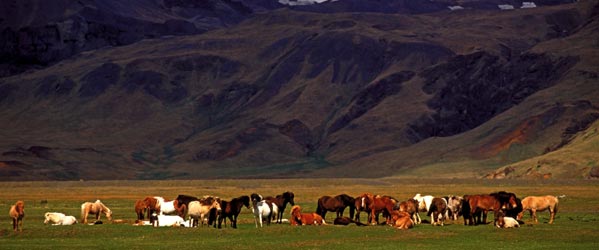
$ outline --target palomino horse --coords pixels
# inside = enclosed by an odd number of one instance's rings
[[[544,196],[528,196],[521,200],[523,211],[518,214],[519,221],[522,218],[524,211],[529,210],[530,214],[533,219],[535,223],[538,223],[536,212],[541,211],[549,210],[550,216],[549,224],[553,223],[556,213],[558,209],[559,200],[557,197],[550,195]]]
[[[341,194],[334,197],[328,196],[322,196],[318,201],[316,213],[318,213],[321,217],[325,218],[327,211],[336,212],[336,218],[342,217],[344,211],[346,207],[350,207],[349,215],[350,219],[354,217],[355,205],[355,199],[347,194]]]
[[[96,200],[94,203],[90,202],[86,202],[81,205],[81,217],[82,223],[86,224],[87,222],[87,218],[88,214],[95,214],[96,216],[96,221],[100,220],[101,213],[104,213],[108,220],[112,220],[112,211],[107,207],[99,200]]]
[[[302,213],[301,211],[301,207],[298,205],[294,205],[291,209],[291,216],[290,223],[292,226],[303,225],[322,225],[327,223],[324,220],[319,214],[315,213]]]
[[[277,215],[275,219],[278,224],[281,224],[284,211],[288,202],[289,203],[293,206],[294,204],[295,206],[294,199],[294,193],[287,191],[280,195],[276,195],[276,197],[268,196],[263,199],[275,205],[278,207],[278,211]]]
[[[419,208],[419,203],[417,200],[413,199],[408,199],[407,201],[403,201],[399,203],[398,208],[399,211],[409,213],[414,223],[419,224],[421,223],[421,219],[418,212]]]
[[[13,205],[12,205],[9,211],[9,215],[12,219],[13,229],[15,231],[22,231],[23,223],[23,217],[25,216],[24,209],[24,202],[22,201],[18,201]]]
[[[148,209],[148,207],[144,200],[137,200],[134,207],[136,215],[138,220],[144,220],[144,215]]]
[[[236,198],[234,198],[230,201],[221,201],[221,205],[222,211],[218,218],[218,228],[221,228],[222,221],[225,220],[225,227],[226,225],[226,218],[230,219],[232,228],[237,228],[237,218],[241,211],[243,206],[249,209],[250,207],[250,197],[246,195]]]
[[[267,225],[270,225],[270,221],[272,220],[273,215],[278,213],[278,207],[275,205],[267,201],[264,201],[262,196],[258,194],[254,193],[249,197],[251,197],[252,207],[252,213],[253,213],[256,225],[256,228],[258,228],[258,225],[263,226],[263,221],[266,221]]]
[[[204,217],[209,214],[212,209],[216,209],[217,211],[221,211],[220,200],[218,197],[207,196],[199,201],[193,201],[189,202],[188,214],[192,222],[191,225],[193,227],[197,227],[198,223],[198,220],[201,221],[201,225],[204,226]],[[184,206],[186,205],[181,205]]]

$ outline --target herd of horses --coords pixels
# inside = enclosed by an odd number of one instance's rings
[[[135,202],[134,208],[137,218],[135,225],[176,226],[196,227],[206,225],[222,228],[222,224],[227,225],[227,218],[232,228],[237,228],[237,219],[243,208],[251,209],[257,228],[272,222],[280,224],[286,222],[293,226],[306,225],[325,225],[327,212],[335,213],[334,225],[355,224],[359,226],[386,224],[401,229],[408,229],[424,222],[419,214],[423,212],[430,218],[429,224],[443,226],[446,219],[457,220],[461,215],[465,225],[487,224],[487,215],[491,210],[494,215],[494,225],[498,227],[518,227],[525,211],[529,211],[533,221],[538,224],[537,211],[549,210],[550,215],[549,224],[553,224],[560,200],[554,196],[528,196],[521,200],[513,193],[502,191],[488,194],[438,197],[417,194],[412,198],[402,201],[390,196],[365,193],[355,197],[345,194],[334,196],[323,196],[318,199],[316,211],[312,213],[305,213],[300,206],[295,204],[293,192],[285,192],[279,195],[264,197],[256,192],[249,196],[245,195],[229,200],[225,200],[212,196],[195,197],[188,195],[179,195],[174,199],[170,200],[157,196],[149,196]],[[86,224],[88,215],[95,215],[95,223],[101,223],[100,218],[103,213],[108,220],[112,220],[112,210],[98,200],[94,202],[86,202],[81,205],[81,223]],[[10,209],[9,214],[13,221],[13,231],[22,231],[25,203],[18,200]],[[45,216],[44,224],[51,223],[55,225],[72,225],[77,223],[76,217],[49,211]],[[284,219],[284,213],[288,204],[292,205],[289,219]],[[366,223],[360,222],[360,215],[363,211],[367,216]],[[349,217],[343,217],[345,209],[349,209]],[[380,214],[384,217],[385,221],[379,222]]]

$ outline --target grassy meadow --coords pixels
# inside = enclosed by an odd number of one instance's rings
[[[431,180],[397,179],[262,179],[258,180],[214,180],[122,181],[48,182],[0,182],[0,221],[0,249],[80,249],[84,248],[107,249],[344,249],[531,249],[599,249],[599,183],[595,181],[575,180],[526,181],[522,180],[463,180],[453,179]],[[336,195],[344,192],[355,197],[364,192],[391,195],[403,201],[417,193],[436,195],[457,195],[494,192],[502,190],[516,193],[520,198],[530,195],[566,195],[561,201],[554,225],[547,224],[549,212],[539,212],[539,224],[532,224],[527,213],[524,218],[526,224],[517,229],[497,229],[490,225],[463,226],[461,220],[456,222],[448,221],[444,227],[421,224],[410,230],[404,231],[387,226],[317,226],[292,227],[287,224],[278,225],[274,224],[256,229],[249,209],[243,209],[238,222],[239,229],[225,228],[156,228],[131,225],[135,219],[133,207],[135,201],[146,196],[161,196],[173,198],[180,194],[201,196],[210,194],[228,199],[257,192],[265,196],[291,191],[295,193],[295,201],[306,211],[314,211],[317,199],[323,195]],[[52,226],[43,224],[44,212],[60,212],[80,218],[79,206],[82,202],[100,199],[113,210],[113,218],[125,221],[121,224],[114,224],[103,219],[105,224],[97,225]],[[13,232],[8,212],[10,205],[21,198],[26,204],[23,232]],[[332,223],[334,215],[327,212],[327,222]],[[289,217],[287,208],[284,218]],[[367,217],[362,213],[362,222]]]

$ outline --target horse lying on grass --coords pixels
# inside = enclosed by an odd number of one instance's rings
[[[52,223],[52,225],[73,225],[77,223],[77,219],[73,216],[66,216],[65,214],[56,212],[48,212],[43,216],[45,217],[44,224]]]
[[[298,205],[294,205],[291,209],[291,216],[290,223],[292,226],[303,225],[326,225],[325,221],[319,214],[315,213],[301,213],[301,207]]]

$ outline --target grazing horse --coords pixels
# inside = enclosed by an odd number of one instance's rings
[[[301,211],[301,207],[298,205],[294,205],[291,209],[291,216],[290,223],[292,226],[303,225],[322,225],[327,223],[324,220],[319,214],[315,213],[302,213]]]
[[[15,231],[22,231],[23,225],[23,217],[25,216],[24,209],[24,202],[22,201],[18,201],[13,205],[11,206],[9,211],[9,215],[12,219],[13,229]]]
[[[450,197],[447,197],[447,208],[448,214],[447,212],[448,217],[455,221],[456,220],[457,220],[459,215],[460,215],[462,208],[462,197],[452,196],[448,196]]]
[[[341,194],[334,197],[328,196],[322,196],[318,201],[316,213],[318,213],[321,217],[325,218],[327,211],[336,212],[336,218],[342,217],[344,211],[346,207],[350,207],[349,215],[350,219],[354,217],[355,205],[355,199],[347,194]]]
[[[193,201],[189,202],[188,214],[190,217],[192,227],[197,227],[198,223],[198,220],[201,221],[201,225],[204,226],[204,217],[209,214],[212,209],[216,209],[217,211],[221,211],[220,199],[216,197],[207,196],[199,201]]]
[[[154,213],[158,213],[160,210],[160,205],[159,200],[154,197],[147,197],[143,200],[146,205],[147,209],[147,217],[150,218],[150,222],[153,222],[154,218],[153,216],[150,216]]]
[[[136,215],[138,220],[144,220],[144,215],[148,209],[148,207],[144,200],[137,200],[135,203],[135,207],[134,207]]]
[[[395,227],[399,229],[406,229],[413,228],[415,223],[414,222],[411,218],[411,217],[410,213],[402,211],[393,210],[391,213],[391,222],[389,225]]]
[[[406,201],[400,202],[398,205],[398,210],[402,212],[406,212],[409,213],[414,223],[419,224],[421,223],[421,219],[418,212],[419,208],[419,203],[417,200],[413,199],[409,199]]]
[[[87,218],[88,214],[95,214],[96,216],[96,221],[100,220],[101,213],[104,213],[108,220],[112,220],[112,211],[107,207],[99,200],[96,200],[94,203],[90,202],[86,202],[81,205],[81,219],[83,224],[87,224]]]
[[[557,197],[550,195],[544,196],[528,196],[521,200],[523,210],[519,213],[517,218],[520,220],[522,218],[524,211],[529,210],[531,216],[535,223],[538,223],[536,212],[541,211],[549,210],[550,216],[549,224],[552,224],[558,209],[559,201]]]
[[[447,202],[444,198],[440,198],[436,197],[432,199],[427,215],[431,217],[431,225],[439,225],[443,226],[447,209]]]
[[[77,223],[76,217],[72,216],[66,216],[66,215],[62,213],[52,212],[48,212],[43,216],[45,217],[44,224],[52,223],[54,225],[72,225]]]
[[[278,207],[278,212],[276,218],[275,217],[276,223],[281,224],[284,211],[287,205],[287,203],[291,204],[292,206],[295,205],[294,200],[294,193],[287,191],[280,195],[276,195],[276,197],[268,196],[263,199],[275,205]]]
[[[220,204],[222,209],[222,210],[218,218],[218,228],[221,228],[221,224],[224,219],[226,227],[226,218],[230,219],[232,228],[237,228],[237,218],[241,211],[243,206],[249,209],[250,207],[250,197],[246,195],[245,196],[241,196],[237,198],[234,198],[230,201],[226,201],[222,200]]]
[[[468,200],[470,208],[470,225],[474,224],[473,219],[474,216],[482,211],[482,223],[480,220],[480,216],[476,224],[487,224],[486,220],[488,211],[493,211],[494,215],[497,215],[500,210],[506,210],[517,206],[516,198],[514,194],[510,193],[502,192],[492,193],[488,195],[469,195]]]
[[[387,196],[373,195],[369,195],[371,196],[367,196],[370,201],[369,207],[371,212],[371,219],[370,224],[374,225],[378,224],[378,220],[376,220],[378,213],[382,212],[386,219],[387,224],[391,223],[391,213],[397,202],[397,200],[391,197]]]
[[[273,215],[278,213],[278,207],[275,205],[267,201],[264,201],[262,196],[258,194],[254,193],[249,197],[251,197],[252,207],[252,211],[255,220],[256,228],[258,228],[258,225],[263,226],[263,221],[267,221],[266,222],[269,226]]]

